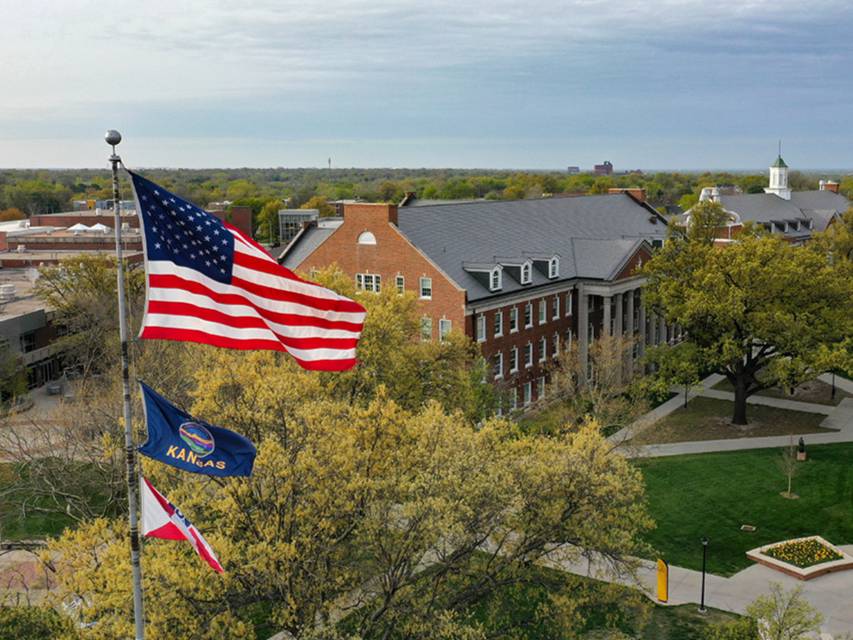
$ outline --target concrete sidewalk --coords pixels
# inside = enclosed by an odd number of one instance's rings
[[[853,632],[853,609],[850,595],[853,590],[853,571],[834,573],[803,582],[763,566],[755,564],[729,578],[706,574],[705,605],[743,615],[748,607],[758,596],[770,593],[772,583],[780,583],[786,591],[799,586],[803,586],[803,595],[825,618],[822,629],[824,633],[838,634]],[[640,589],[650,598],[656,601],[657,573],[655,563],[647,560],[641,560],[636,577],[615,573],[610,563],[582,560],[569,562],[548,558],[547,565],[575,574]],[[669,570],[669,597],[668,606],[699,603],[701,590],[701,572],[672,566]],[[853,544],[839,547],[849,553],[853,553]],[[714,553],[711,545],[708,553]]]
[[[615,445],[615,451],[629,457],[653,457],[783,447],[790,443],[791,435],[776,436],[751,437],[643,445],[631,445],[630,439],[656,422],[684,405],[684,391],[674,397],[607,439]],[[845,398],[837,405],[826,405],[755,395],[747,399],[748,404],[769,406],[784,409],[818,414],[826,416],[819,426],[836,431],[832,433],[810,433],[794,434],[795,441],[802,436],[808,444],[827,444],[843,442],[853,442],[853,398]],[[699,396],[728,401],[734,401],[734,393],[711,388],[724,378],[716,373],[703,380],[700,388],[688,394],[688,400]],[[853,382],[836,375],[835,383],[837,388],[853,393]],[[831,385],[831,374],[823,374],[818,379]]]

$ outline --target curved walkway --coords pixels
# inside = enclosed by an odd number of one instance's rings
[[[610,436],[609,440],[616,445],[616,450],[629,457],[653,457],[777,447],[783,447],[789,444],[791,435],[754,437],[644,445],[630,445],[630,438],[684,405],[685,395],[683,389],[674,397],[640,418],[629,426]],[[819,426],[832,430],[836,433],[794,434],[795,439],[802,435],[809,444],[827,444],[841,442],[853,442],[853,398],[845,398],[836,406],[812,403],[755,395],[747,399],[748,404],[764,405],[784,409],[827,415]],[[722,376],[714,374],[702,381],[701,387],[688,393],[688,400],[698,396],[734,401],[734,393],[716,390],[711,388],[722,380]],[[835,381],[836,387],[853,394],[853,382],[836,375]],[[822,381],[831,383],[831,374],[824,374],[818,377]]]
[[[705,602],[707,606],[740,614],[744,614],[748,605],[761,595],[768,594],[773,583],[780,583],[787,591],[800,585],[803,589],[803,595],[824,617],[822,632],[841,635],[853,631],[853,609],[850,605],[850,594],[853,589],[853,571],[840,572],[829,574],[803,582],[761,565],[756,564],[728,578],[710,574],[706,574]],[[570,562],[548,559],[547,565],[571,573],[641,589],[645,595],[656,602],[657,573],[655,563],[642,559],[635,578],[614,572],[609,563],[584,560]],[[700,602],[702,572],[671,566],[669,570],[669,599],[667,607]],[[839,547],[849,553],[853,553],[853,544]]]

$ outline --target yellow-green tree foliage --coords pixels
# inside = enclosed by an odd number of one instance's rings
[[[734,424],[746,424],[746,397],[763,389],[778,385],[791,386],[850,360],[853,325],[853,281],[848,267],[833,259],[822,242],[813,242],[801,247],[753,229],[747,229],[732,243],[722,246],[713,244],[714,229],[720,225],[724,213],[717,203],[704,203],[693,210],[695,217],[687,234],[675,233],[644,268],[649,280],[646,301],[665,315],[668,322],[681,324],[694,348],[680,353],[727,377],[735,389]]]

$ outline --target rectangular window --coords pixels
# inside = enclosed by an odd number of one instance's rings
[[[510,392],[510,406],[511,410],[516,410],[518,407],[518,389],[514,387]]]
[[[538,378],[537,383],[537,399],[542,401],[545,397],[545,377],[543,376]]]
[[[524,348],[524,359],[526,368],[532,367],[533,363],[533,346],[531,342],[528,342]]]
[[[518,371],[518,348],[514,347],[510,350],[509,363],[509,372],[514,373]]]
[[[566,296],[566,302],[565,306],[566,312],[566,316],[571,316],[573,312],[573,291],[569,291]]]
[[[529,328],[533,326],[532,315],[532,307],[533,307],[532,303],[528,302],[525,306],[524,318],[525,324],[525,328]]]
[[[559,333],[554,333],[552,340],[552,357],[556,359],[559,355],[560,347],[560,338]]]
[[[397,275],[395,281],[397,292],[401,294],[405,291],[405,279],[403,275]]]
[[[566,330],[566,349],[570,351],[572,347],[573,333],[571,329]]]
[[[420,298],[425,299],[431,299],[432,295],[432,279],[428,277],[420,277]]]
[[[539,302],[539,324],[541,325],[546,323],[547,319],[547,303],[546,299],[541,299]]]
[[[555,295],[552,301],[552,319],[557,320],[560,315],[560,302],[559,295]]]
[[[379,293],[381,288],[381,276],[377,274],[364,274],[358,273],[356,276],[356,286],[357,290]]]
[[[503,379],[503,352],[499,352],[494,355],[494,379]]]
[[[539,351],[540,349],[539,358],[539,362],[544,362],[547,358],[547,338],[544,336],[540,338],[539,345]]]
[[[432,340],[432,319],[429,317],[423,316],[420,321],[421,339],[423,341],[428,341]]]
[[[532,382],[529,381],[524,384],[523,391],[524,392],[523,399],[524,406],[530,406],[532,399]]]
[[[439,337],[440,341],[444,341],[451,330],[452,326],[451,320],[447,319],[439,319]]]
[[[36,332],[26,332],[28,333],[21,334],[19,338],[20,342],[20,348],[21,352],[26,353],[33,351],[36,347]]]
[[[481,314],[477,316],[476,326],[477,338],[477,342],[484,342],[486,339],[486,319],[485,315]]]
[[[503,334],[503,311],[499,310],[495,312],[494,319],[494,337],[501,337]]]
[[[518,331],[518,307],[512,307],[509,312],[510,316],[510,334]]]

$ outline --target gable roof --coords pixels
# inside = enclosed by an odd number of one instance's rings
[[[666,236],[666,222],[656,211],[625,194],[608,195],[509,201],[495,201],[402,208],[398,212],[398,224],[401,231],[459,285],[466,289],[469,301],[505,294],[559,281],[580,278],[611,280],[644,240],[660,239]],[[522,285],[511,275],[505,274],[500,292],[490,292],[483,280],[464,268],[472,263],[499,264],[501,255],[520,259],[554,255],[560,256],[559,278],[552,279],[537,269],[532,270],[531,285]]]
[[[720,195],[720,202],[725,209],[738,214],[742,221],[750,221],[759,223],[807,218],[813,221],[814,230],[819,231],[824,230],[834,214],[846,211],[850,203],[844,196],[830,191],[802,191],[792,192],[790,201],[771,193],[728,195]]]

